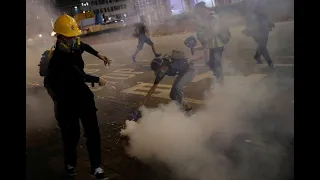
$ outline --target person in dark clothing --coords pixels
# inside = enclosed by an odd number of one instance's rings
[[[79,49],[81,54],[85,51],[97,57],[101,60],[105,62],[104,63],[105,66],[111,62],[107,57],[100,54],[94,49],[89,45],[81,41],[80,40],[80,44]],[[56,107],[56,103],[55,99],[54,94],[51,89],[50,89],[48,85],[47,79],[45,76],[44,81],[44,86],[46,89],[49,95],[53,101],[54,103],[54,113],[56,119],[57,117]],[[49,54],[45,56],[48,56],[49,59],[53,52],[52,48],[49,52]],[[57,124],[57,128],[60,128],[59,125],[60,124]],[[45,53],[48,53],[48,51],[44,51],[46,52],[42,54],[45,55]]]
[[[192,62],[203,58],[203,56],[188,58],[184,57],[184,52],[180,51],[173,50],[171,56],[167,58],[160,58],[158,57],[153,59],[151,63],[151,68],[154,72],[156,77],[155,78],[154,84],[150,89],[147,94],[144,101],[141,105],[147,103],[150,97],[155,91],[158,85],[162,79],[166,76],[174,76],[178,75],[175,80],[172,86],[170,93],[170,98],[174,101],[186,111],[189,111],[193,108],[185,102],[183,94],[184,87],[188,85],[192,80],[195,77],[196,73]]]
[[[155,49],[154,45],[150,38],[150,37],[147,36],[148,32],[146,25],[145,18],[144,16],[141,16],[140,19],[141,22],[135,24],[135,29],[134,36],[138,38],[138,43],[137,48],[135,52],[132,56],[133,63],[134,62],[136,62],[136,57],[138,53],[142,50],[144,43],[145,43],[151,46],[153,52],[156,58],[157,57],[161,56],[161,54],[157,53]]]
[[[270,31],[275,27],[273,23],[270,21],[265,8],[266,6],[265,1],[262,0],[258,1],[252,1],[254,2],[245,1],[244,5],[245,7],[246,15],[245,13],[246,24],[246,28],[243,33],[247,36],[251,36],[253,38],[257,45],[256,52],[254,56],[254,58],[258,64],[262,64],[261,56],[263,56],[267,63],[268,63],[269,67],[274,67],[273,61],[272,61],[268,51],[267,46],[269,34]]]
[[[222,55],[224,50],[224,46],[226,45],[228,41],[222,41],[221,35],[224,29],[225,25],[219,18],[217,15],[213,15],[209,9],[204,2],[200,2],[195,5],[194,10],[195,16],[197,21],[196,22],[197,36],[199,41],[201,42],[202,46],[205,50],[204,52],[208,59],[206,63],[213,73],[215,78],[208,80],[207,86],[208,94],[212,94],[216,83],[222,85],[224,84],[223,78],[224,79],[223,73],[222,62]]]
[[[60,126],[64,150],[64,156],[65,168],[68,175],[73,176],[76,174],[75,170],[77,163],[77,155],[76,150],[80,135],[80,128],[79,119],[81,120],[86,137],[86,144],[89,156],[91,167],[91,173],[97,179],[106,179],[103,169],[101,167],[101,152],[100,135],[96,112],[97,110],[94,99],[94,95],[85,82],[97,83],[101,86],[106,84],[106,82],[103,78],[90,75],[84,72],[84,63],[81,55],[86,48],[93,55],[98,56],[98,52],[83,43],[76,37],[81,34],[76,22],[72,17],[64,14],[57,19],[54,26],[54,30],[57,34],[57,40],[56,45],[49,63],[46,79],[47,87],[52,91],[54,99],[56,103],[56,118]],[[110,63],[108,60],[106,63]]]

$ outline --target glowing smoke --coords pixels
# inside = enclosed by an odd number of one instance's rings
[[[150,109],[142,108],[143,118],[137,123],[130,121],[126,121],[126,129],[122,130],[121,134],[129,137],[130,141],[127,153],[145,162],[158,161],[168,166],[175,175],[183,179],[207,180],[216,179],[222,180],[239,179],[264,179],[269,178],[274,179],[280,174],[280,164],[282,160],[284,152],[283,146],[273,139],[272,143],[268,145],[263,143],[261,133],[251,121],[254,117],[255,113],[262,113],[256,107],[272,95],[266,96],[267,88],[247,87],[243,88],[230,86],[222,92],[218,92],[214,98],[208,102],[207,107],[200,110],[193,116],[188,117],[178,110],[174,103],[154,109]],[[293,126],[288,126],[277,129],[288,129],[292,134],[294,129],[288,128]],[[246,134],[253,134],[253,140],[247,139]]]

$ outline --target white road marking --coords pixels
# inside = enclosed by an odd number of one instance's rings
[[[149,62],[151,60],[136,60],[136,62]]]
[[[212,71],[208,71],[206,72],[195,76],[191,82],[198,82],[205,79],[210,78],[214,77],[213,76],[213,75]]]
[[[293,67],[295,65],[293,64],[273,64],[277,67]]]
[[[294,59],[294,56],[279,56],[277,57],[275,58],[277,59]]]
[[[242,83],[254,83],[260,80],[268,74],[252,74],[248,76],[224,76],[224,79],[226,83],[233,83],[237,84]],[[211,71],[207,71],[207,72],[197,75],[196,75],[192,81],[193,83],[198,82],[208,78],[213,78],[213,73]]]
[[[123,68],[121,69],[116,70],[113,72],[117,73],[130,74],[142,74],[145,72],[132,72],[136,69],[128,68]]]
[[[134,94],[139,95],[145,96],[153,84],[151,83],[138,83],[136,86],[123,90],[122,93]],[[152,96],[152,97],[156,97],[166,99],[170,99],[169,95],[172,85],[160,84],[159,84],[155,92]],[[192,99],[188,98],[185,98],[185,101],[190,103],[199,104],[203,104],[205,103],[201,100]]]
[[[112,64],[112,62],[110,66],[113,67],[122,67],[128,65],[126,64]]]
[[[110,81],[106,81],[107,86],[109,84],[113,84],[114,85],[118,83],[119,82]]]
[[[90,74],[95,73],[99,71],[100,71],[100,69],[92,68],[84,68],[84,70],[85,72]]]
[[[135,69],[129,68],[122,68],[124,69],[119,69],[111,73],[109,73],[101,76],[104,78],[108,79],[123,80],[129,79],[135,77],[137,75],[143,74],[145,72],[134,72]]]

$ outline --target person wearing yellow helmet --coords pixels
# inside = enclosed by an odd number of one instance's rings
[[[94,95],[85,82],[97,83],[101,86],[106,84],[106,82],[103,78],[90,75],[84,72],[84,63],[81,55],[84,50],[83,45],[77,37],[81,34],[81,32],[75,20],[71,17],[65,14],[55,20],[54,31],[57,35],[57,41],[53,52],[50,59],[45,79],[47,87],[50,89],[56,105],[56,118],[60,127],[64,149],[65,168],[69,176],[74,176],[77,159],[76,149],[80,136],[80,128],[79,119],[81,120],[87,140],[86,143],[91,166],[91,173],[98,179],[105,179],[104,171],[101,167],[101,147],[99,127],[96,113],[97,109],[95,105]],[[99,53],[91,48],[91,53],[97,56]]]
[[[71,17],[66,14],[64,14],[58,18],[54,24],[54,28],[53,31],[57,37],[57,41],[59,41],[63,43],[59,43],[64,46],[67,50],[73,51],[80,48],[81,53],[83,53],[83,51],[86,51],[104,61],[105,65],[110,64],[111,60],[107,58],[107,57],[100,54],[89,45],[81,41],[78,37],[78,36],[82,34],[81,30],[79,28],[77,23],[74,18]]]

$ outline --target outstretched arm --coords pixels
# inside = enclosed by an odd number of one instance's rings
[[[158,76],[157,74],[153,85],[150,89],[145,97],[144,101],[140,104],[140,106],[145,105],[147,103],[151,96],[155,91],[158,85],[163,78],[164,78],[165,74],[158,74]]]
[[[142,101],[144,102],[139,105],[141,106],[147,104],[147,103],[149,100],[151,96],[155,91],[157,87],[158,84],[154,84],[150,89],[145,97],[144,101]]]
[[[97,57],[101,60],[105,62],[104,63],[105,65],[109,64],[110,66],[111,60],[107,58],[108,57],[102,55],[97,52],[99,51],[97,51],[89,45],[83,42],[81,42],[80,46],[82,46],[80,47],[84,49],[83,50]]]

